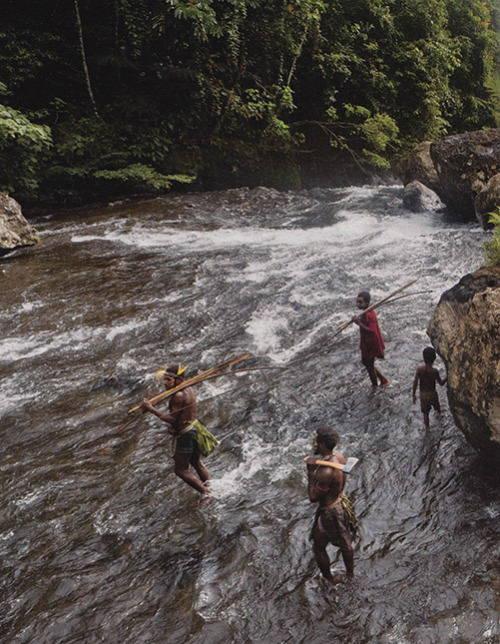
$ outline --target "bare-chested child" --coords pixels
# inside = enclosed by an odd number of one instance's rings
[[[436,388],[436,382],[441,386],[446,383],[447,378],[441,379],[439,372],[433,365],[436,358],[436,353],[433,347],[426,347],[423,351],[424,364],[419,366],[416,371],[413,383],[412,393],[413,403],[416,404],[416,395],[417,387],[419,386],[420,401],[421,409],[423,414],[425,430],[429,431],[430,427],[429,414],[431,407],[435,409],[437,413],[441,412],[439,400]]]

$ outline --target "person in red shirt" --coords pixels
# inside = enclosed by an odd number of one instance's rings
[[[375,311],[371,310],[353,318],[353,322],[359,326],[360,330],[360,344],[362,363],[367,369],[372,384],[375,388],[380,381],[380,386],[388,386],[391,382],[375,367],[375,358],[384,359],[385,344],[379,327]],[[356,302],[358,309],[363,310],[368,309],[371,298],[369,291],[363,291],[358,294]]]

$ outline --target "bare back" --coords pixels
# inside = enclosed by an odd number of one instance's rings
[[[436,391],[436,382],[441,380],[439,376],[438,370],[430,365],[424,364],[417,368],[416,376],[418,379],[420,387],[420,391],[429,392]]]

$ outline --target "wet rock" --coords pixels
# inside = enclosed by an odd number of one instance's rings
[[[490,129],[471,132],[445,137],[430,145],[430,155],[439,178],[439,195],[448,207],[464,219],[475,219],[474,201],[476,196],[486,185],[491,178],[500,171],[500,129]]]
[[[435,192],[419,181],[412,181],[405,186],[403,196],[403,203],[404,207],[413,212],[426,212],[443,210],[446,206]]]
[[[500,352],[499,331],[500,309],[500,267],[484,268],[463,277],[458,284],[443,294],[426,331],[446,365],[448,376],[447,390],[450,407],[456,424],[462,430],[470,444],[480,451],[490,460],[500,463]]]
[[[21,207],[19,203],[4,193],[0,193],[0,256],[20,247],[35,245],[38,241],[35,231],[22,214]]]
[[[493,176],[475,198],[474,205],[476,217],[485,230],[493,227],[493,225],[489,223],[489,214],[497,208],[500,204],[500,173]]]
[[[403,182],[405,186],[412,182],[417,181],[426,186],[439,195],[440,191],[439,178],[430,154],[430,150],[431,142],[425,141],[416,146],[410,153],[403,163]]]

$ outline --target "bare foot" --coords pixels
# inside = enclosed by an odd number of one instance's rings
[[[207,491],[207,492],[203,494],[203,496],[200,501],[200,505],[204,505],[210,501],[211,499],[215,498],[210,491]]]
[[[333,575],[329,578],[326,580],[332,585],[337,585],[346,581],[346,577],[339,573]]]

